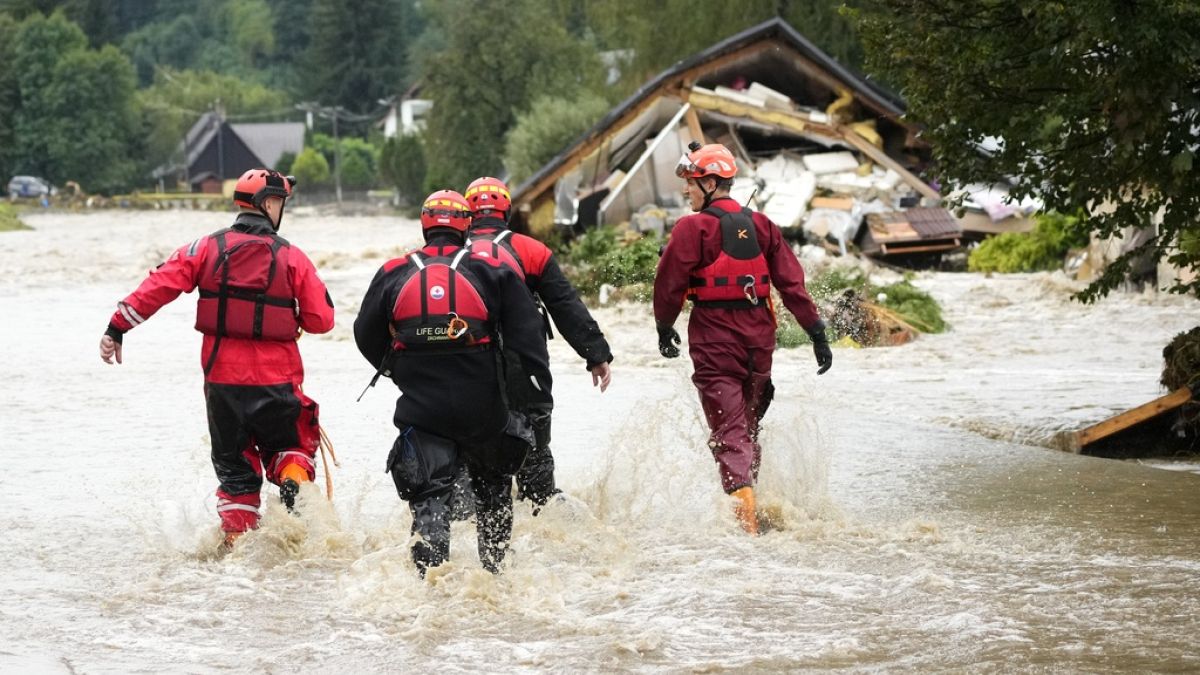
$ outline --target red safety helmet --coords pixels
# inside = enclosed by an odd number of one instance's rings
[[[471,217],[471,212],[466,199],[456,191],[444,189],[432,193],[425,200],[421,209],[420,218],[423,230],[428,230],[434,228],[449,228],[463,233],[469,228]]]
[[[488,211],[499,211],[507,214],[511,207],[511,197],[508,187],[501,181],[492,177],[481,177],[470,183],[464,196],[469,204],[473,212],[477,214]]]
[[[261,211],[263,202],[267,197],[278,196],[286,200],[291,194],[292,188],[296,183],[296,179],[292,176],[285,176],[274,170],[260,168],[247,170],[237,181],[234,193],[234,205]]]
[[[708,176],[714,176],[731,180],[737,174],[737,169],[734,157],[730,151],[722,144],[710,144],[701,146],[693,142],[689,147],[692,151],[683,155],[676,167],[676,175],[681,178],[700,178]]]

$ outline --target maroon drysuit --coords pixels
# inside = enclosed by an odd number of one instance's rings
[[[776,327],[773,307],[765,300],[754,307],[744,308],[698,305],[693,308],[688,327],[689,350],[694,366],[693,377],[711,433],[709,444],[719,469],[723,489],[728,493],[755,484],[761,453],[757,438],[759,421],[773,390],[770,379]],[[655,320],[661,325],[672,326],[681,311],[696,272],[711,265],[723,251],[720,219],[705,212],[685,216],[676,222],[657,268],[653,300]],[[758,212],[752,214],[756,237],[769,271],[770,283],[778,290],[784,304],[806,330],[816,326],[820,320],[815,304],[805,289],[803,269],[775,224]],[[736,201],[727,197],[713,200],[711,207],[730,213],[742,209]]]

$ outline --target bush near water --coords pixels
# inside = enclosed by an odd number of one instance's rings
[[[1007,232],[987,239],[971,252],[968,261],[968,271],[1010,273],[1055,270],[1062,266],[1064,258],[1070,249],[1088,245],[1088,229],[1082,225],[1082,218],[1055,213],[1046,213],[1035,216],[1036,224],[1034,230],[1029,233]]]
[[[21,221],[17,214],[16,208],[9,204],[0,203],[0,231],[26,230],[31,229]]]

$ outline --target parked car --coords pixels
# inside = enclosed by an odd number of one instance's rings
[[[45,180],[34,176],[15,176],[8,182],[7,191],[11,199],[24,198],[33,198],[56,195],[57,190]]]

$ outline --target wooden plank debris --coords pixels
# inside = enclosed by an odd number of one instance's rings
[[[1082,450],[1089,445],[1182,406],[1193,398],[1193,392],[1187,387],[1183,387],[1164,396],[1086,428],[1076,433],[1074,446]]]

